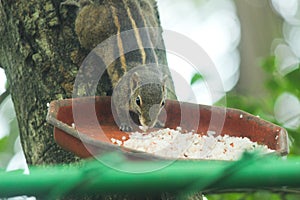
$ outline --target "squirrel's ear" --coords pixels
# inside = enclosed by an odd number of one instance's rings
[[[140,79],[140,78],[137,72],[133,73],[133,74],[130,80],[130,88],[132,92],[138,87],[138,83]]]

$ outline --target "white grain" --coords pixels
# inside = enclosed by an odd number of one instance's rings
[[[265,146],[252,141],[248,138],[234,137],[226,135],[222,136],[216,136],[214,131],[209,131],[207,135],[202,136],[193,132],[181,133],[182,129],[180,127],[175,130],[167,128],[146,134],[144,133],[134,132],[129,134],[129,139],[123,142],[123,146],[129,148],[168,158],[200,159],[223,160],[237,160],[244,151],[252,151],[256,149],[260,149],[262,153],[269,153],[274,151]],[[121,143],[112,138],[112,143],[119,145],[122,145],[122,141]]]

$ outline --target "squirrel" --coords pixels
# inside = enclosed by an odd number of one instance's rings
[[[61,5],[70,5],[79,7],[79,11],[76,18],[75,25],[75,30],[80,42],[81,46],[86,49],[91,50],[99,44],[111,36],[116,34],[116,41],[111,45],[106,46],[101,50],[106,57],[111,57],[112,54],[117,55],[114,62],[105,67],[112,86],[112,103],[113,113],[117,124],[122,131],[132,131],[135,125],[141,125],[143,130],[157,126],[163,126],[163,124],[157,120],[160,113],[164,106],[167,97],[176,98],[170,73],[166,63],[166,56],[164,50],[154,48],[158,44],[164,48],[161,28],[155,0],[76,0],[68,0]],[[129,51],[127,51],[134,46],[138,47]],[[139,28],[146,28],[143,32]],[[123,31],[128,34],[122,35]]]
[[[134,125],[142,125],[141,129],[145,131],[149,128],[155,127],[163,127],[164,125],[160,120],[159,122],[158,117],[165,104],[167,94],[165,80],[166,82],[166,77],[162,77],[157,69],[153,66],[140,66],[134,68],[129,72],[126,73],[120,80],[117,85],[114,89],[112,97],[113,107],[113,113],[119,127],[123,131],[132,131]]]

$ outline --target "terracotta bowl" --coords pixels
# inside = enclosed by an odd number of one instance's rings
[[[47,120],[50,124],[54,125],[54,138],[57,143],[66,150],[74,153],[80,157],[85,158],[108,151],[119,150],[128,153],[136,153],[136,151],[115,145],[111,142],[111,138],[121,140],[128,139],[128,133],[119,131],[118,127],[115,122],[111,109],[111,97],[84,97],[86,98],[67,99],[54,101],[50,103]],[[286,155],[289,150],[288,145],[287,132],[285,129],[245,112],[234,109],[188,103],[170,100],[167,100],[164,113],[159,117],[165,122],[165,127],[171,128],[175,128],[179,126],[188,131],[194,130],[199,134],[205,135],[208,131],[217,135],[222,135],[226,134],[231,136],[248,137],[251,141],[266,145],[281,155]],[[145,153],[141,157],[154,157]]]

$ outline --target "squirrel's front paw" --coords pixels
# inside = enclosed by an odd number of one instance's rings
[[[165,123],[162,122],[158,120],[155,125],[154,127],[157,128],[164,128],[165,127]]]
[[[121,123],[121,125],[119,127],[120,130],[126,132],[131,132],[133,130],[132,127],[125,123]]]

